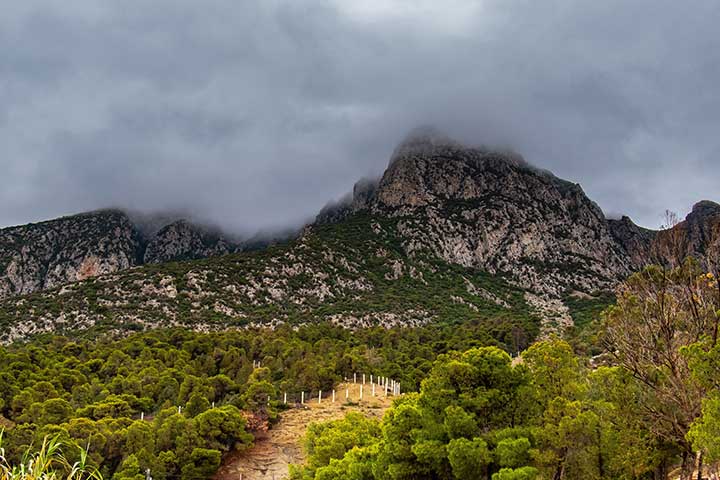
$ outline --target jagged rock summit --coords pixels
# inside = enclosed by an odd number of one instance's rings
[[[183,220],[176,220],[173,216],[152,218],[148,216],[141,220],[115,208],[73,215],[39,223],[0,229],[0,298],[15,295],[21,295],[123,270],[143,264],[200,258],[233,252],[239,248],[239,244],[224,238],[222,234],[206,227]]]
[[[588,292],[611,287],[631,271],[631,263],[621,245],[616,242],[601,209],[585,195],[580,186],[560,179],[545,171],[532,167],[519,154],[465,146],[431,129],[415,131],[396,149],[388,168],[377,184],[360,184],[355,187],[352,201],[335,208],[332,215],[320,215],[319,221],[337,220],[365,209],[373,214],[396,218],[407,253],[428,250],[449,262],[511,276],[521,285],[538,292],[560,297],[568,288]]]
[[[636,226],[628,216],[617,220],[607,219],[598,205],[587,197],[580,185],[560,179],[551,173],[531,165],[515,152],[465,146],[431,127],[423,127],[413,131],[395,150],[383,176],[376,181],[366,179],[356,184],[352,194],[340,202],[326,207],[317,218],[319,223],[336,222],[361,211],[401,219],[398,224],[407,253],[426,249],[449,262],[509,276],[520,285],[532,291],[558,298],[572,291],[591,293],[597,290],[610,289],[631,273],[650,263],[671,263],[671,257],[694,256],[704,262],[709,246],[719,243],[720,205],[710,201],[698,202],[685,221],[665,231],[656,231]],[[671,236],[682,236],[680,251],[671,252],[667,245]]]
[[[239,246],[224,238],[221,232],[199,226],[184,220],[178,220],[167,225],[159,230],[148,242],[143,257],[143,263],[160,263],[177,260],[189,260],[227,254],[237,250]]]

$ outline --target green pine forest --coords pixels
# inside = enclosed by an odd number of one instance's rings
[[[144,479],[148,469],[154,479],[211,479],[227,452],[252,446],[254,428],[273,425],[283,413],[282,392],[330,390],[353,372],[372,372],[399,380],[407,393],[396,400],[380,422],[352,412],[344,419],[309,426],[305,440],[307,464],[292,466],[292,480],[448,479],[537,480],[695,478],[698,467],[716,472],[720,461],[720,347],[718,343],[720,288],[716,278],[691,261],[675,269],[650,267],[628,279],[614,297],[570,304],[578,327],[563,337],[551,336],[534,342],[517,358],[511,358],[512,345],[484,319],[407,328],[370,328],[351,331],[326,324],[204,333],[172,328],[138,332],[120,338],[108,335],[97,338],[49,335],[0,348],[0,422],[5,427],[0,446],[0,478],[51,478],[27,474],[41,464],[60,478]],[[536,336],[537,325],[527,325],[526,335]]]

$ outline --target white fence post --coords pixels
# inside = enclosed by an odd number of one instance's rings
[[[319,390],[318,399],[318,404],[320,404],[322,399],[322,390]]]

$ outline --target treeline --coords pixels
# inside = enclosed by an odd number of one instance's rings
[[[352,372],[370,371],[400,380],[406,390],[416,390],[438,354],[485,344],[499,344],[490,334],[486,323],[479,320],[465,324],[389,330],[380,328],[351,331],[325,324],[291,328],[245,330],[216,333],[198,333],[177,329],[132,334],[126,338],[89,341],[53,336],[0,348],[0,426],[7,424],[3,446],[9,463],[18,463],[26,450],[39,447],[44,438],[54,438],[66,445],[77,444],[88,448],[90,461],[105,478],[141,478],[149,468],[154,478],[209,478],[216,470],[223,454],[231,449],[249,447],[254,437],[248,432],[272,424],[282,406],[282,392],[329,390]],[[80,457],[80,450],[66,452],[71,463]]]
[[[703,273],[692,261],[674,270],[652,267],[634,276],[619,290],[618,303],[606,312],[600,337],[608,353],[602,358],[578,357],[564,340],[552,339],[537,343],[523,353],[521,361],[513,361],[504,351],[490,346],[440,356],[418,392],[397,400],[381,422],[350,415],[346,419],[310,426],[306,440],[308,464],[293,469],[292,480],[386,480],[436,480],[631,479],[706,478],[709,471],[717,478],[720,459],[720,347],[718,343],[718,324],[720,317],[720,287],[715,276]]]
[[[95,468],[105,478],[141,480],[149,469],[154,479],[201,479],[214,475],[225,452],[250,446],[253,430],[270,426],[282,408],[281,392],[326,391],[354,372],[371,372],[399,380],[408,394],[397,400],[381,423],[354,415],[343,420],[312,426],[307,434],[308,464],[294,468],[293,479],[408,480],[412,479],[573,480],[697,478],[697,471],[717,471],[720,454],[720,284],[690,261],[676,269],[652,267],[631,277],[617,293],[617,304],[608,310],[592,343],[606,352],[591,359],[558,338],[536,343],[513,361],[486,320],[403,329],[370,329],[351,331],[325,324],[214,333],[162,330],[91,342],[58,336],[0,348],[0,422],[7,427],[1,453],[7,466],[22,464],[23,451],[36,451],[44,438],[88,449],[68,448],[62,453],[69,466],[78,461]]]

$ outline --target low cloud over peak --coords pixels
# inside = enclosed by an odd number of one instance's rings
[[[16,224],[111,205],[144,210],[187,209],[211,222],[243,232],[301,223],[314,215],[329,199],[342,197],[360,177],[380,175],[401,138],[416,125],[431,123],[467,144],[510,145],[531,163],[581,185],[607,211],[624,211],[640,224],[657,227],[665,207],[685,214],[699,198],[715,199],[720,147],[720,47],[715,21],[720,14],[718,2],[613,1],[605,2],[455,1],[451,6],[438,2],[396,0],[362,3],[331,0],[244,2],[225,0],[89,1],[25,0],[4,5],[0,29],[0,162],[3,184],[0,194],[0,225]]]

